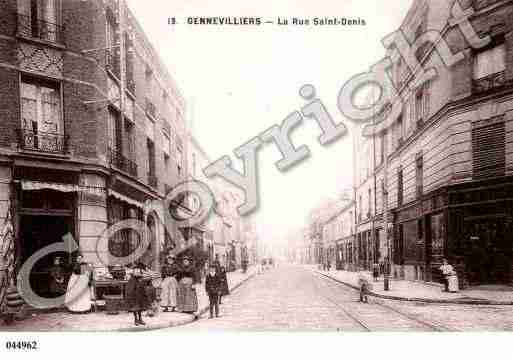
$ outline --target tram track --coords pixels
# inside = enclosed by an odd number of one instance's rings
[[[427,331],[438,332],[451,331],[451,329],[420,319],[378,301],[374,301],[371,303],[364,303],[356,302],[352,297],[347,299],[348,291],[355,291],[346,287],[332,278],[317,273],[317,277],[321,280],[319,283],[323,283],[324,290],[319,289],[317,294],[334,305],[361,328],[369,332],[378,330],[383,331],[409,330],[412,331]],[[328,295],[325,293],[333,293],[334,291],[341,292],[341,294],[332,294]]]

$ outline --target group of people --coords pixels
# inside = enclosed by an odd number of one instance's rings
[[[162,271],[161,299],[160,304],[164,312],[173,311],[177,310],[181,312],[192,313],[197,311],[198,307],[198,302],[196,292],[193,283],[194,268],[188,258],[183,258],[183,265],[178,265],[173,257],[168,257],[166,265],[163,266]],[[215,310],[216,317],[219,315],[219,306],[222,296],[229,294],[226,270],[217,259],[209,266],[209,270],[205,280],[205,289],[209,297],[211,318]]]
[[[178,311],[184,313],[195,313],[198,309],[198,298],[194,284],[197,271],[190,257],[182,257],[179,262],[174,256],[168,256],[161,270],[160,299],[157,295],[157,289],[149,276],[145,275],[146,266],[140,262],[133,266],[125,291],[125,297],[128,311],[133,313],[135,325],[146,325],[142,318],[142,313],[146,311],[150,314],[158,310],[158,306],[162,307],[164,312],[171,312]],[[92,287],[92,271],[91,266],[84,262],[82,255],[78,254],[69,269],[62,264],[60,258],[56,258],[50,273],[52,279],[50,284],[55,292],[65,297],[65,307],[72,313],[89,313],[92,308],[92,299],[94,295]],[[221,304],[222,297],[229,294],[226,270],[217,259],[210,265],[205,281],[205,289],[208,295],[210,303],[210,317],[219,316],[219,304]]]

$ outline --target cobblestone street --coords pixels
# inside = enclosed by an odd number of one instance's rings
[[[358,303],[358,292],[311,271],[299,267],[283,266],[266,272],[253,278],[224,300],[221,306],[220,318],[208,319],[208,313],[203,315],[200,320],[185,326],[171,330],[328,330],[354,331],[428,331],[513,330],[513,313],[511,306],[442,305],[438,304],[416,304],[370,298],[368,304]]]

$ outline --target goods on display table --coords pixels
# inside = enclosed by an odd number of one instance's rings
[[[127,310],[126,297],[126,286],[133,269],[116,266],[110,268],[104,267],[96,267],[93,274],[94,301],[96,308],[104,308],[110,314],[115,314]],[[159,292],[161,277],[159,273],[149,270],[143,271],[143,280],[151,281],[156,290],[156,296],[159,297]]]

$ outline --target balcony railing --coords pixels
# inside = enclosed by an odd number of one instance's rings
[[[158,178],[152,173],[148,173],[148,184],[152,187],[156,189],[157,187],[158,189]]]
[[[26,130],[19,130],[19,141],[20,147],[24,150],[36,151],[40,152],[49,153],[63,154],[67,152],[67,148],[68,144],[67,137],[61,134],[55,133],[51,133],[37,132]]]
[[[136,91],[136,87],[135,82],[133,79],[129,78],[127,78],[127,82],[126,86],[128,91],[132,94],[135,95]]]
[[[63,27],[54,23],[49,22],[44,20],[38,19],[28,15],[22,14],[17,14],[17,34],[21,36],[34,38],[51,42],[62,44],[64,43],[64,34]]]
[[[132,176],[137,177],[137,165],[134,161],[130,160],[125,156],[121,153],[115,149],[109,148],[109,156],[110,164],[114,166],[120,170],[126,172]]]
[[[505,72],[498,72],[500,73],[493,74],[473,81],[473,89],[474,93],[479,93],[484,92],[507,85],[507,82],[505,76]]]

